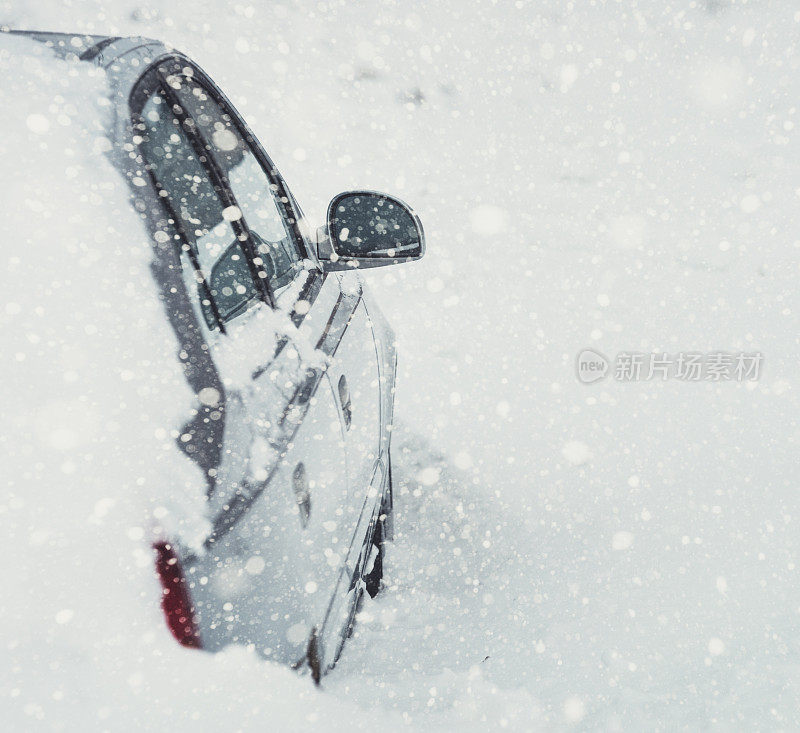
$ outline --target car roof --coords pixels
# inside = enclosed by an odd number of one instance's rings
[[[174,49],[159,41],[144,37],[130,36],[115,36],[39,31],[15,30],[0,26],[0,32],[26,37],[44,44],[58,56],[67,60],[77,60],[91,63],[105,69],[117,90],[129,89],[141,73],[148,61],[170,53],[175,53]],[[125,63],[135,58],[144,63]]]
[[[45,44],[49,47],[59,56],[64,58],[74,55],[80,58],[91,51],[97,46],[112,41],[116,37],[97,35],[75,34],[41,31],[28,31],[3,28],[1,31],[14,35],[27,37]]]

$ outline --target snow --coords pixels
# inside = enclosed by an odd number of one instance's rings
[[[317,715],[307,701],[320,695],[288,669],[263,663],[243,648],[215,656],[188,652],[173,641],[161,615],[151,544],[163,536],[206,537],[205,483],[197,468],[174,447],[178,428],[190,413],[192,398],[174,354],[179,347],[163,315],[149,269],[149,239],[127,201],[127,186],[93,143],[104,125],[104,78],[88,65],[76,67],[51,59],[40,45],[5,36],[0,47],[0,67],[6,81],[0,94],[4,109],[16,112],[5,119],[0,147],[6,171],[14,173],[13,185],[4,187],[3,218],[8,232],[3,283],[4,436],[1,445],[5,476],[0,501],[3,589],[0,636],[4,660],[0,673],[0,707],[4,729],[160,729],[167,718],[176,729],[222,729],[233,715],[241,727],[262,725],[265,715],[288,730],[308,726]],[[325,702],[325,718],[342,726],[353,713],[332,699]],[[43,125],[57,105],[68,117],[54,125]]]
[[[166,718],[178,729],[340,727],[451,729],[793,728],[800,726],[797,559],[800,549],[797,473],[798,254],[798,13],[792,3],[526,3],[234,4],[198,1],[188,13],[162,0],[27,4],[0,0],[0,22],[19,27],[154,35],[198,59],[246,115],[316,227],[332,195],[347,188],[386,189],[412,204],[425,224],[429,251],[421,263],[371,272],[367,277],[398,334],[400,375],[395,446],[398,515],[384,592],[367,605],[336,669],[316,692],[306,679],[235,649],[213,657],[176,648],[160,619],[148,553],[153,510],[172,498],[171,515],[203,520],[196,505],[197,478],[172,450],[170,435],[186,395],[168,357],[173,348],[145,278],[146,248],[121,201],[121,186],[99,156],[103,147],[83,99],[99,97],[103,80],[78,70],[69,80],[49,78],[51,61],[4,55],[2,155],[14,184],[4,186],[4,223],[25,249],[7,246],[3,321],[6,422],[2,553],[7,589],[2,602],[3,718],[19,729],[38,716],[42,727],[157,727]],[[578,382],[575,356],[589,347],[603,354],[760,351],[765,355],[761,380],[753,383]],[[137,308],[93,308],[122,292]],[[140,465],[132,444],[161,460]]]

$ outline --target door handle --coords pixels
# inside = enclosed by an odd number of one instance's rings
[[[350,429],[352,421],[352,405],[348,383],[346,378],[343,374],[338,381],[338,391],[339,399],[342,411],[344,417],[346,430]]]
[[[304,530],[307,526],[309,521],[311,506],[311,501],[309,484],[304,463],[300,462],[295,468],[293,474],[293,486],[295,495],[295,499],[299,510],[301,525]]]

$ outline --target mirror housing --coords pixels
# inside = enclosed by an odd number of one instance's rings
[[[333,198],[328,207],[326,227],[319,229],[317,233],[317,255],[326,271],[336,271],[369,268],[418,260],[425,254],[425,236],[420,220],[410,207],[395,197],[372,191],[348,191],[339,194]]]

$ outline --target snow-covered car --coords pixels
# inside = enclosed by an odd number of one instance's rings
[[[208,530],[194,548],[177,534],[156,546],[156,565],[163,588],[163,606],[170,629],[181,644],[214,651],[233,643],[250,645],[267,658],[309,667],[317,680],[335,664],[350,631],[363,590],[376,594],[382,574],[383,542],[392,536],[392,482],[390,448],[396,363],[393,333],[356,271],[362,268],[412,261],[424,255],[424,235],[417,215],[397,198],[370,191],[349,191],[336,196],[329,205],[327,225],[310,237],[297,203],[259,141],[215,83],[188,57],[153,40],[46,33],[22,33],[77,64],[92,64],[104,70],[111,92],[108,136],[112,142],[108,155],[130,185],[132,205],[153,237],[153,273],[170,323],[180,345],[178,358],[196,399],[195,412],[175,427],[178,445],[202,470],[207,480]]]

